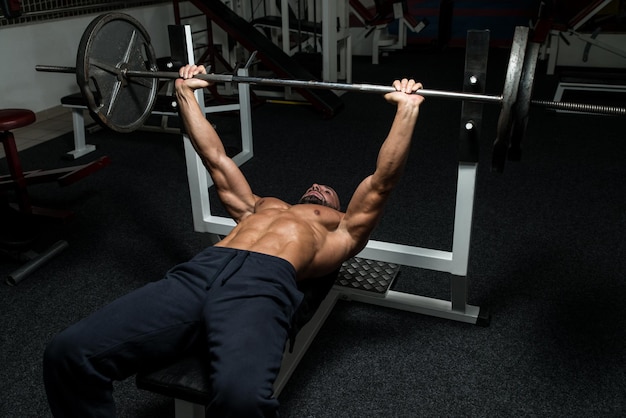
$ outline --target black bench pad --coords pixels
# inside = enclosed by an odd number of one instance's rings
[[[159,394],[179,399],[182,399],[192,403],[207,405],[210,401],[210,385],[205,372],[207,365],[203,355],[197,354],[192,354],[174,362],[168,366],[149,373],[141,373],[136,376],[136,386],[140,389],[147,390]]]

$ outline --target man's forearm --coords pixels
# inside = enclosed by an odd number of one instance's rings
[[[224,153],[223,145],[212,125],[207,120],[200,107],[196,98],[193,89],[182,87],[176,90],[176,95],[178,102],[180,114],[185,128],[190,138],[195,149],[203,160],[210,159],[213,152]]]
[[[399,104],[395,117],[387,137],[380,149],[377,161],[376,170],[372,178],[373,184],[382,191],[388,191],[392,189],[398,181],[405,167],[408,156],[419,109],[418,107],[407,104]]]

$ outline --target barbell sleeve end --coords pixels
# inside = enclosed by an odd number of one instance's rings
[[[559,102],[543,100],[536,100],[534,99],[530,101],[533,106],[542,107],[547,109],[574,112],[590,113],[593,114],[619,116],[626,116],[626,108],[622,107],[606,105],[602,105],[583,103],[563,102]]]
[[[72,73],[72,74],[76,73],[76,68],[74,67],[61,66],[41,65],[36,65],[35,67],[36,71],[41,72],[67,73]]]

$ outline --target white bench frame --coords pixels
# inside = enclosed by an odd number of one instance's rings
[[[292,354],[286,350],[280,372],[274,386],[274,395],[278,396],[335,305],[339,298],[367,303],[474,324],[479,320],[480,308],[467,304],[468,284],[467,275],[470,247],[477,167],[478,163],[459,163],[458,170],[452,251],[448,251],[370,240],[357,257],[414,267],[450,273],[450,300],[444,300],[390,290],[384,295],[368,295],[363,292],[336,286],[331,290],[309,323],[299,331]],[[209,192],[213,182],[192,145],[188,136],[184,134],[184,147],[192,210],[194,231],[226,236],[236,224],[232,219],[212,214]],[[242,151],[232,158],[239,167],[254,156],[253,148],[249,84],[238,85],[239,104],[235,105],[239,111],[242,136]],[[206,408],[183,400],[175,399],[176,418],[204,418]],[[202,110],[204,101],[201,90],[196,90],[196,96]],[[193,48],[188,47],[189,62],[194,62]],[[248,76],[248,69],[239,69],[237,75]],[[192,45],[190,30],[186,45]]]

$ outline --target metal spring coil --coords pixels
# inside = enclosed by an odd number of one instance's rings
[[[590,113],[608,115],[626,116],[626,108],[613,106],[566,102],[559,102],[539,100],[532,100],[531,102],[533,105],[556,110],[560,110]]]

